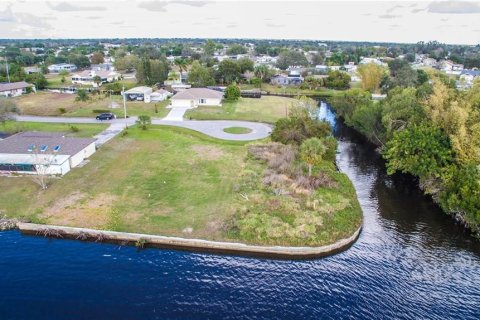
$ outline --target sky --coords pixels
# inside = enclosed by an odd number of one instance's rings
[[[0,0],[0,38],[196,38],[239,38],[331,40],[414,43],[420,41],[436,41],[455,44],[480,44],[480,1],[435,0],[437,1],[265,1],[154,0],[138,1],[134,0],[102,1],[68,1]]]

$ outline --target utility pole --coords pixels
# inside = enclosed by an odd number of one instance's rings
[[[5,53],[5,57],[6,69],[8,82],[10,83],[9,69],[8,62],[6,54]]]
[[[126,87],[122,86],[122,93],[124,109],[124,114],[125,126],[126,130],[128,128],[127,123],[127,114],[126,103],[125,88]]]

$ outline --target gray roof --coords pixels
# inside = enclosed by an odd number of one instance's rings
[[[32,85],[23,81],[19,82],[7,83],[0,83],[0,92],[2,92],[12,90],[21,89],[29,87],[33,86]]]
[[[30,146],[34,145],[38,153],[38,148],[44,145],[48,147],[45,153],[53,153],[61,155],[74,155],[96,141],[94,138],[83,138],[65,137],[63,133],[51,132],[22,132],[8,137],[3,140],[0,140],[0,154],[26,154],[33,153],[28,151]],[[60,149],[56,152],[52,151],[56,146],[60,146]]]
[[[177,99],[183,100],[187,99],[222,99],[223,97],[223,93],[218,91],[206,88],[190,88],[192,89],[187,89],[183,91],[179,92],[172,97],[172,100]]]
[[[461,75],[470,75],[474,77],[476,77],[480,76],[480,70],[463,70],[461,73]]]

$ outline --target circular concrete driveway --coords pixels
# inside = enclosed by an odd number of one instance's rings
[[[173,121],[153,119],[151,124],[158,125],[163,125],[180,127],[194,130],[218,139],[238,141],[249,141],[261,139],[268,137],[273,129],[269,125],[262,123],[244,121],[224,120],[195,120]],[[250,129],[251,132],[243,134],[233,134],[224,132],[224,129],[230,127],[242,127]]]

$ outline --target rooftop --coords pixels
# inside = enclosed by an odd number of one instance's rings
[[[2,140],[0,140],[0,154],[30,154],[35,152],[39,153],[63,155],[67,155],[71,156],[76,154],[97,140],[90,138],[83,138],[65,137],[63,133],[41,132],[31,132],[24,132],[13,135]]]
[[[27,88],[32,86],[32,84],[27,83],[23,81],[19,82],[7,83],[0,83],[0,92],[12,90]]]
[[[172,99],[201,99],[199,98],[206,99],[222,99],[223,97],[223,93],[218,91],[206,88],[192,88],[179,92],[172,97]]]

